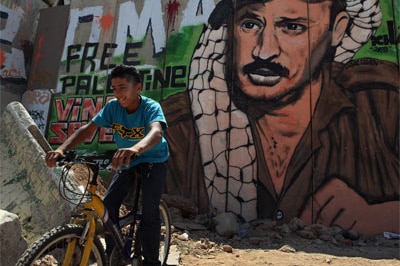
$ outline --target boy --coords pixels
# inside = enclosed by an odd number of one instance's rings
[[[47,152],[46,163],[49,167],[54,167],[58,158],[63,156],[65,152],[71,149],[85,140],[100,127],[112,128],[115,141],[118,148],[112,160],[112,166],[114,170],[118,170],[118,174],[112,180],[103,202],[109,212],[110,219],[114,222],[118,219],[119,209],[124,198],[132,186],[133,168],[137,168],[142,176],[142,202],[143,206],[141,226],[142,237],[142,247],[144,260],[142,265],[160,265],[158,258],[159,246],[160,224],[159,211],[158,207],[166,179],[167,169],[166,162],[169,156],[168,145],[163,133],[167,125],[162,109],[158,102],[141,95],[141,77],[137,70],[131,66],[121,65],[114,68],[110,74],[112,87],[115,98],[107,103],[93,119],[73,133],[65,142],[54,151]],[[106,252],[109,256],[114,246],[113,240],[106,236]],[[131,161],[136,155],[137,159]]]

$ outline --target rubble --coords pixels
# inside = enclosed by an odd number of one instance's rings
[[[247,223],[240,223],[233,214],[224,213],[218,214],[214,217],[209,217],[205,215],[199,215],[188,218],[184,218],[178,209],[170,208],[173,223],[175,227],[175,231],[172,237],[172,245],[177,246],[177,249],[181,251],[181,257],[192,256],[199,258],[210,258],[218,253],[231,253],[235,254],[235,250],[275,250],[287,253],[296,253],[300,251],[309,252],[314,252],[330,254],[341,254],[350,256],[354,254],[361,256],[371,257],[375,256],[368,251],[371,249],[382,248],[384,252],[379,253],[381,258],[400,259],[399,248],[400,239],[395,239],[385,238],[383,234],[371,237],[364,236],[358,232],[350,230],[344,230],[339,227],[327,227],[319,224],[307,225],[301,220],[297,218],[292,219],[288,224],[277,225],[276,222],[269,220],[257,220]],[[187,239],[182,240],[182,233],[187,234]],[[226,228],[220,228],[216,230],[218,224]],[[237,225],[232,225],[233,221],[236,221]]]

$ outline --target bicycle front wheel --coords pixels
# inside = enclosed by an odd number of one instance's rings
[[[77,244],[73,252],[72,260],[70,265],[79,265],[83,254],[84,246],[79,244],[79,241],[84,229],[82,225],[68,224],[67,225],[59,226],[47,232],[36,241],[25,251],[17,262],[16,266],[24,266],[31,265],[35,266],[46,265],[63,265],[64,260],[68,244],[71,240],[77,239]],[[92,248],[88,265],[105,266],[107,261],[105,255],[103,246],[98,237],[96,235]]]

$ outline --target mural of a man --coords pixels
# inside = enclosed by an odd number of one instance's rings
[[[169,140],[180,135],[187,135],[187,142],[180,140],[170,141],[172,161],[170,167],[176,181],[168,184],[169,191],[189,197],[200,207],[200,211],[211,208],[236,212],[246,219],[271,218],[284,222],[299,216],[308,223],[321,223],[329,226],[338,225],[346,229],[355,229],[367,234],[379,233],[385,230],[399,231],[399,190],[398,93],[399,83],[397,65],[377,60],[352,61],[351,57],[380,25],[381,15],[378,0],[345,1],[317,0],[313,1],[295,0],[222,0],[216,7],[193,55],[189,80],[188,95],[175,95],[163,103],[170,126]],[[178,106],[174,111],[170,106]]]

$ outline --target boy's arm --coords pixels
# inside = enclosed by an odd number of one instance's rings
[[[146,136],[133,146],[129,148],[121,148],[117,150],[113,157],[112,164],[114,170],[120,169],[123,165],[128,166],[133,155],[138,155],[150,149],[160,141],[162,137],[162,127],[161,122],[154,122],[150,124],[150,130]]]
[[[49,151],[46,155],[46,165],[49,167],[54,167],[56,164],[58,158],[64,156],[64,152],[68,151],[69,150],[78,145],[84,141],[91,135],[92,135],[95,130],[97,130],[98,126],[94,123],[91,120],[89,123],[81,127],[77,130],[69,137],[68,137],[66,141],[55,150],[53,151]]]

